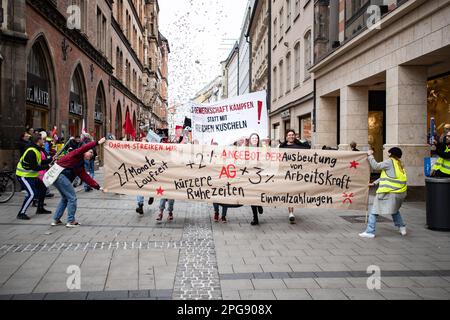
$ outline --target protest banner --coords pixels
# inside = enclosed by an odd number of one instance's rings
[[[257,205],[277,207],[329,208],[351,210],[367,210],[370,171],[366,152],[349,152],[297,149],[230,147],[172,144],[156,144],[137,142],[109,141],[105,145],[105,191],[130,195],[139,195],[171,199],[232,204]]]
[[[269,137],[268,128],[268,118],[266,100],[266,92],[262,91],[235,97],[210,104],[193,106],[191,110],[192,116],[192,126],[193,138],[196,143],[206,145],[210,145],[212,141],[222,145],[231,145],[242,137],[247,137],[256,132],[262,140]]]

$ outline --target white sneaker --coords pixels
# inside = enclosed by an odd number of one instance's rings
[[[371,239],[376,237],[374,236],[376,235],[365,232],[362,232],[364,233],[360,233],[359,236],[363,238],[369,238]]]
[[[291,224],[295,224],[295,217],[293,213],[290,213],[289,216],[289,220]]]
[[[407,227],[400,227],[399,229],[400,233],[402,236],[406,236],[407,233],[406,228]]]

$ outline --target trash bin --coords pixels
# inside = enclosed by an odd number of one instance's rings
[[[437,178],[427,177],[426,179],[426,221],[429,229],[439,231],[450,231],[450,178]]]

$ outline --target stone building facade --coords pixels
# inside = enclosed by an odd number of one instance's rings
[[[312,65],[313,58],[312,45],[313,11],[314,5],[312,1],[306,0],[274,0],[271,6],[271,59],[271,104],[270,113],[271,139],[274,144],[285,140],[285,133],[287,129],[294,129],[302,140],[311,141],[311,132],[313,105],[313,96],[314,84],[309,69]]]

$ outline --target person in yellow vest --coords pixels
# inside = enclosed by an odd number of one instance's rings
[[[395,147],[388,150],[389,159],[378,164],[373,155],[373,150],[368,150],[368,160],[373,170],[382,170],[380,178],[370,186],[378,184],[378,187],[373,205],[369,216],[367,229],[358,235],[361,237],[366,238],[374,238],[376,229],[376,217],[379,215],[392,215],[393,221],[402,236],[406,236],[406,227],[400,214],[399,210],[407,194],[407,175],[401,160],[402,152],[400,148]]]
[[[27,209],[31,204],[35,196],[39,200],[36,214],[45,213],[49,213],[49,211],[45,210],[43,206],[45,195],[45,189],[42,188],[38,177],[39,175],[39,171],[48,169],[52,159],[41,160],[41,151],[44,144],[44,141],[40,134],[36,133],[32,136],[30,145],[26,150],[20,159],[16,169],[16,175],[23,189],[27,191],[27,195],[25,198],[17,218],[23,220],[28,220],[30,219],[26,214]]]
[[[433,168],[432,176],[446,178],[450,178],[450,131],[448,131],[444,137],[442,142],[437,144],[437,153],[439,158]]]

